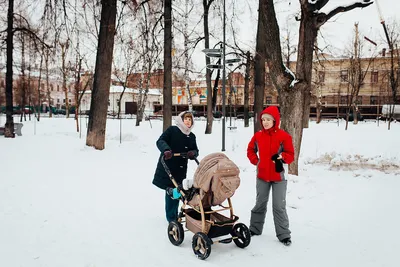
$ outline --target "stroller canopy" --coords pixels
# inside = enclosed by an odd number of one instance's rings
[[[219,152],[217,153],[213,153],[208,155],[201,160],[199,165],[194,174],[194,187],[202,190],[208,193],[212,192],[211,205],[221,205],[227,198],[232,197],[236,190],[240,184],[240,179],[239,175],[240,171],[236,164],[228,158],[225,154]]]

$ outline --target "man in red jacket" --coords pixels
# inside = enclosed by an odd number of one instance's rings
[[[272,187],[272,201],[274,222],[276,235],[280,242],[287,246],[291,245],[291,233],[289,229],[289,222],[286,210],[286,195],[287,185],[283,164],[290,164],[294,159],[294,149],[291,136],[286,131],[279,129],[280,121],[280,116],[278,108],[274,106],[270,106],[263,110],[260,116],[263,129],[255,133],[248,145],[247,152],[247,156],[252,164],[257,166],[256,197],[256,203],[254,207],[251,211],[250,229],[251,235],[261,235],[263,230],[267,209],[268,197]]]

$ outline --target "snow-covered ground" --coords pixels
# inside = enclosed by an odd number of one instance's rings
[[[263,235],[252,238],[251,244],[243,250],[232,244],[213,244],[211,256],[204,262],[194,256],[191,246],[192,232],[185,232],[185,239],[180,247],[173,246],[167,238],[167,224],[164,214],[164,193],[151,184],[159,153],[154,143],[162,132],[162,121],[143,122],[140,127],[135,127],[132,119],[108,120],[106,150],[98,151],[85,146],[86,119],[82,119],[83,134],[77,133],[74,119],[44,118],[39,122],[24,122],[23,136],[12,139],[0,138],[0,267],[7,267],[115,267],[148,266],[286,266],[329,267],[348,266],[355,267],[400,266],[400,213],[400,123],[393,123],[389,132],[385,122],[362,122],[358,125],[352,125],[345,131],[343,121],[322,122],[319,126],[312,122],[309,129],[305,129],[300,160],[299,176],[289,176],[287,203],[293,242],[292,246],[285,247],[277,241],[274,231],[271,210],[268,210],[266,227]],[[226,153],[241,169],[241,185],[232,198],[234,210],[241,222],[248,224],[251,209],[255,201],[255,169],[246,159],[246,148],[254,127],[244,128],[243,121],[233,121],[238,130],[226,130]],[[200,150],[200,159],[207,154],[221,150],[221,121],[214,122],[213,135],[204,135],[205,120],[197,120],[194,130]],[[192,160],[189,165],[189,177],[193,175],[196,165]],[[4,124],[5,116],[0,118],[0,124]]]

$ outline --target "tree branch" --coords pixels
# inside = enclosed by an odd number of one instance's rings
[[[49,49],[53,47],[47,44],[41,39],[31,30],[25,27],[16,27],[18,28],[13,28],[13,33],[17,32],[19,31],[24,32],[31,36],[35,40],[39,41],[41,44]]]
[[[341,6],[336,8],[331,11],[326,15],[323,13],[319,14],[324,16],[322,16],[318,18],[318,22],[319,26],[320,26],[330,19],[336,15],[340,13],[347,12],[356,8],[364,8],[374,3],[370,0],[364,0],[361,2],[356,2],[348,6]]]

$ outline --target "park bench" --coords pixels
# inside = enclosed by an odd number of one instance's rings
[[[21,132],[23,125],[22,123],[14,123],[14,131],[16,135],[21,136],[22,136],[22,132]],[[0,127],[0,135],[4,135],[5,127]]]

